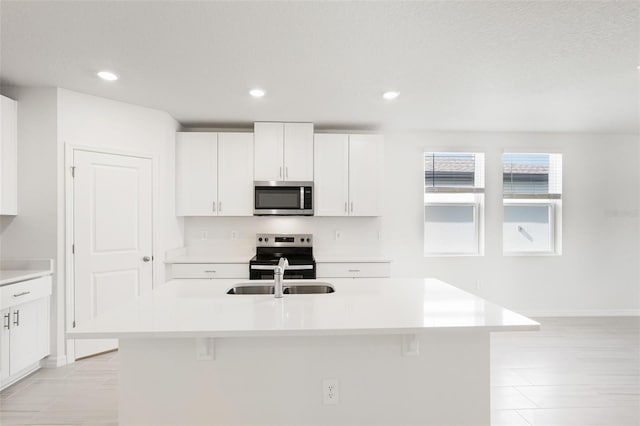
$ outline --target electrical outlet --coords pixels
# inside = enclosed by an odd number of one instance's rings
[[[235,231],[231,231],[231,239],[233,240],[237,240],[237,231],[233,230]]]
[[[342,237],[341,231],[337,230],[335,232],[335,240],[340,240]]]
[[[339,403],[339,383],[337,379],[324,379],[322,383],[323,391],[323,405],[334,405]]]
[[[207,229],[202,229],[200,233],[200,236],[201,240],[207,240],[208,238],[208,233]]]

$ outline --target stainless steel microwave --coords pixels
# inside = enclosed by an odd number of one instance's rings
[[[272,216],[293,215],[313,216],[313,182],[292,182],[270,181],[254,181],[254,216],[261,216],[274,215]]]

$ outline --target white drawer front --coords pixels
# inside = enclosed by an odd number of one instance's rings
[[[29,280],[19,282],[0,287],[0,309],[4,309],[44,297],[50,296],[52,291],[52,276],[45,276]]]
[[[245,279],[249,278],[249,264],[212,263],[210,264],[172,264],[172,278],[177,279],[181,278],[184,279],[204,279],[227,279],[232,278]]]
[[[340,278],[344,277],[359,278],[388,277],[390,276],[390,264],[386,262],[382,262],[378,263],[317,263],[317,278]]]

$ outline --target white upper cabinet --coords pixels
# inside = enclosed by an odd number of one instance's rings
[[[289,181],[313,181],[314,176],[313,167],[314,144],[313,123],[284,123],[284,180]]]
[[[256,122],[254,126],[255,138],[255,156],[254,179],[258,181],[313,181],[313,123],[290,123]]]
[[[176,147],[176,211],[178,216],[253,216],[252,192],[253,188],[253,133],[182,132],[177,134]]]
[[[315,208],[316,216],[380,216],[380,196],[382,181],[383,157],[383,136],[379,135],[316,134],[314,148],[315,190]]]
[[[314,167],[315,177],[314,182],[315,216],[343,216],[348,215],[349,187],[348,173],[349,165],[349,137],[345,134],[316,134],[314,144]]]
[[[252,133],[218,133],[218,214],[222,216],[253,216],[253,172],[254,158]]]
[[[380,216],[380,196],[383,174],[384,139],[382,135],[349,135],[349,211],[351,216]]]
[[[178,216],[211,216],[217,214],[217,144],[218,134],[205,132],[183,132],[177,134],[176,145],[176,212]]]
[[[0,215],[16,215],[18,211],[17,202],[17,166],[18,162],[17,149],[17,102],[6,97],[0,95]]]

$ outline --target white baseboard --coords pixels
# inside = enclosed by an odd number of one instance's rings
[[[560,311],[548,310],[516,310],[516,312],[528,317],[605,317],[640,316],[640,309],[589,309],[585,310],[564,310]]]
[[[41,364],[43,368],[57,368],[63,366],[67,364],[67,357],[63,355],[64,356],[53,357],[55,356],[50,356],[42,360]]]

